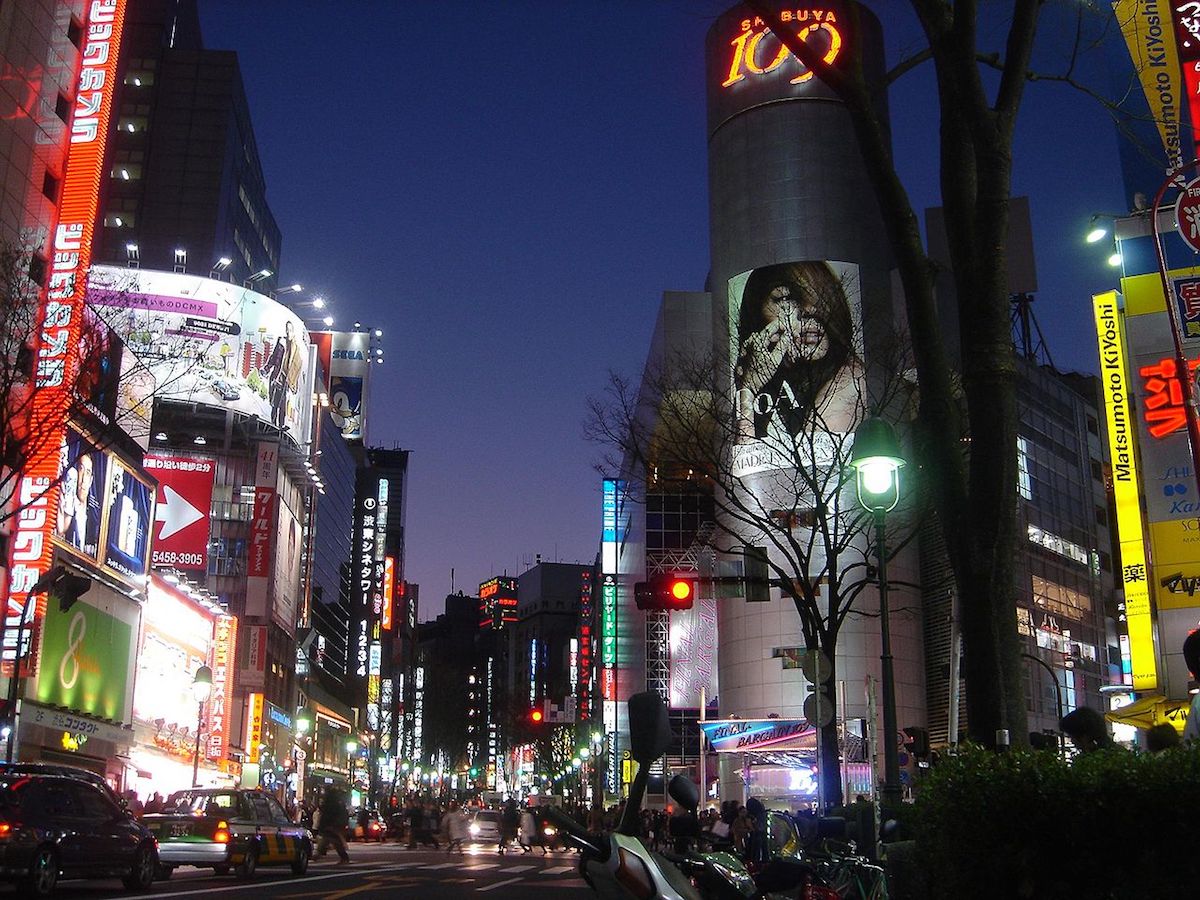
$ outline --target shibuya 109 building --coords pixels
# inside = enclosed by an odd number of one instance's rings
[[[904,397],[891,339],[899,332],[888,242],[847,111],[829,88],[813,76],[750,9],[739,5],[718,18],[708,33],[706,51],[711,257],[707,291],[665,292],[641,387],[647,466],[634,465],[628,451],[621,475],[605,482],[601,594],[602,693],[610,744],[625,740],[624,700],[647,687],[667,696],[680,740],[674,760],[697,761],[708,798],[764,797],[797,806],[816,799],[820,755],[815,724],[837,718],[839,741],[823,749],[841,756],[841,792],[870,792],[880,696],[880,626],[877,588],[867,569],[876,559],[873,533],[846,474],[854,428],[884,396]],[[783,21],[835,68],[861,58],[868,81],[877,85],[880,121],[887,122],[880,23],[868,9],[850,2],[817,5],[775,4]],[[924,726],[925,689],[915,540],[889,558],[897,708],[901,726]],[[696,573],[698,600],[686,611],[638,610],[633,585],[658,573]],[[897,546],[914,528],[902,504],[893,515]],[[896,422],[904,418],[903,402],[884,412]],[[813,635],[836,624],[836,641]],[[624,774],[610,765],[610,790]],[[803,619],[792,594],[799,594],[808,613]],[[810,654],[817,644],[833,652]]]

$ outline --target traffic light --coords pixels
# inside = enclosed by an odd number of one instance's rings
[[[930,753],[929,734],[925,728],[911,726],[904,729],[907,739],[904,744],[904,748],[915,757],[919,759],[925,758]]]
[[[543,723],[545,718],[544,711],[540,708],[534,708],[530,710],[528,718],[531,725],[535,726],[539,726]]]
[[[635,598],[638,609],[675,610],[683,610],[692,608],[695,599],[696,581],[695,576],[669,574],[652,576],[645,582],[635,583]]]
[[[479,771],[478,767],[471,767],[469,770],[469,774],[470,778],[474,779],[478,777]]]

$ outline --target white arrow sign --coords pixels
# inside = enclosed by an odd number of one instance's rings
[[[165,540],[204,517],[203,513],[184,498],[169,485],[163,485],[164,500],[156,506],[156,519],[164,523],[158,536],[159,540]]]

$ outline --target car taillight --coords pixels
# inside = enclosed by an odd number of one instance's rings
[[[0,840],[6,839],[10,837],[12,833],[12,827],[10,823],[6,822],[0,822]]]
[[[216,843],[229,843],[230,835],[228,829],[228,825],[226,821],[219,821],[213,838]]]

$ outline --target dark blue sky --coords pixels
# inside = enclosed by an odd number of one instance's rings
[[[200,0],[206,47],[238,51],[271,206],[284,235],[280,284],[297,282],[332,301],[338,327],[361,321],[385,329],[386,364],[376,370],[368,414],[370,443],[411,449],[406,578],[422,585],[422,619],[437,613],[451,585],[468,593],[493,574],[519,574],[540,554],[544,560],[590,562],[596,551],[600,519],[598,449],[581,438],[587,396],[602,392],[609,368],[634,376],[641,370],[662,290],[701,290],[708,266],[703,44],[710,21],[731,4],[714,0],[563,0],[435,3],[370,0]],[[1123,211],[1114,133],[1099,105],[1062,85],[1039,83],[1029,89],[1017,146],[1014,193],[1031,196],[1040,290],[1035,307],[1058,367],[1095,371],[1089,295],[1114,286],[1100,251],[1079,238],[1091,213]],[[936,122],[927,72],[901,79],[891,94],[895,151],[917,209],[937,204]],[[903,3],[868,3],[885,16],[890,65],[916,43]],[[1046,21],[1044,57],[1054,57],[1060,22]]]

